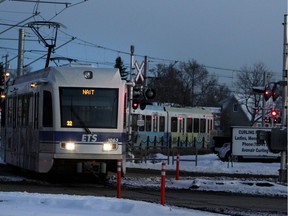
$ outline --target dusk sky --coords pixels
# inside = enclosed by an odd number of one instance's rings
[[[27,27],[27,23],[33,21],[51,21],[60,23],[66,27],[59,27],[56,49],[51,57],[66,57],[78,59],[80,63],[92,63],[99,67],[113,67],[116,57],[120,56],[124,61],[125,65],[129,66],[130,59],[129,54],[131,45],[135,46],[135,59],[140,63],[146,54],[150,59],[150,69],[159,63],[166,64],[183,61],[194,60],[206,66],[209,72],[218,76],[219,80],[226,83],[228,87],[232,87],[238,71],[244,66],[251,66],[262,61],[272,72],[277,80],[282,79],[283,61],[283,26],[284,16],[287,12],[287,0],[146,0],[142,1],[128,0],[88,0],[44,1],[52,3],[43,3],[37,4],[33,1],[0,0],[0,54],[2,58],[7,55],[10,63],[10,68],[17,68],[18,27],[13,28],[9,26],[21,23],[25,31],[25,55],[24,65],[29,65],[34,70],[45,66],[45,58],[32,63],[36,59],[45,54],[47,50],[41,41],[29,41],[37,39],[36,35]],[[26,21],[35,11],[41,13]],[[72,37],[77,38],[67,44]],[[64,2],[70,3],[67,8]],[[40,33],[47,34],[48,30]]]

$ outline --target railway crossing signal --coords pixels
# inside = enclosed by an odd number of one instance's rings
[[[268,101],[272,94],[272,92],[269,86],[266,86],[264,91],[264,95],[265,101]]]
[[[273,102],[274,101],[276,101],[278,97],[279,97],[281,93],[278,87],[279,83],[280,82],[275,82],[277,83],[270,83],[264,87],[263,85],[263,87],[261,86],[253,87],[253,91],[257,93],[263,94],[265,101],[268,101],[272,95]],[[272,86],[272,90],[271,88]]]
[[[273,108],[270,112],[271,117],[275,118],[278,114],[276,110],[274,109]]]
[[[138,108],[140,105],[140,109],[143,110],[146,108],[146,105],[153,104],[149,101],[153,99],[154,99],[156,95],[156,91],[154,89],[150,88],[145,89],[142,85],[136,85],[135,87],[134,85],[133,92],[132,107],[134,110]]]

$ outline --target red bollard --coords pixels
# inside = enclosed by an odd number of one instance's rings
[[[162,162],[161,178],[161,194],[160,201],[161,205],[164,205],[165,201],[165,188],[166,176],[166,172],[165,168],[166,164],[165,162]]]
[[[121,192],[121,172],[122,160],[118,160],[117,163],[117,198],[120,198]]]
[[[179,180],[179,170],[180,156],[178,152],[176,162],[176,180]]]

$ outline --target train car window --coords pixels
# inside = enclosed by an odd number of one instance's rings
[[[39,114],[38,116],[39,108],[39,92],[38,92],[34,94],[34,128],[38,128],[39,125],[38,122],[39,119],[38,118]]]
[[[59,87],[60,97],[61,127],[78,127],[86,129],[87,128],[117,128],[118,118],[118,89],[106,88],[84,88]]]
[[[165,130],[165,117],[164,116],[160,116],[159,119],[159,132],[164,132]]]
[[[199,133],[199,123],[200,123],[198,118],[196,118],[195,117],[193,126],[194,132],[195,133]]]
[[[186,129],[187,133],[191,133],[192,131],[192,118],[187,118],[187,122]]]
[[[152,130],[152,117],[147,115],[146,118],[145,124],[146,128],[145,127],[146,131],[148,131],[148,132]]]
[[[139,131],[144,131],[145,129],[145,125],[139,127]],[[142,116],[137,118],[142,118],[140,119],[144,120],[145,123],[145,120],[146,116],[144,115],[140,115]]]
[[[138,115],[132,114],[132,131],[138,131],[137,121],[138,119]]]
[[[200,119],[200,133],[205,133],[206,131],[206,119]]]
[[[22,102],[22,124],[23,126],[27,126],[28,125],[29,111],[29,95],[23,95]]]
[[[13,120],[12,119],[13,123],[13,128],[16,128],[16,122],[17,114],[16,116],[17,112],[17,105],[16,107],[17,103],[17,98],[15,97],[13,97],[13,106],[12,104],[13,112],[12,116]]]
[[[210,121],[210,131],[214,129],[213,122],[212,118]]]
[[[208,119],[208,132],[210,132],[211,131],[213,126],[212,125],[212,120],[210,119]]]
[[[22,97],[24,96],[18,96],[17,107],[17,125],[20,126],[22,125]]]
[[[8,98],[7,114],[7,126],[11,127],[12,125],[13,119],[12,121],[13,117],[12,118],[13,114],[13,98]]]
[[[31,95],[33,94],[29,95],[28,99],[29,103],[28,101],[29,105],[28,110],[29,111],[28,118],[28,123],[26,124],[30,125],[33,125],[33,110],[34,112],[33,107],[33,95]]]
[[[43,127],[52,127],[53,125],[53,118],[52,101],[52,96],[51,92],[47,91],[43,91]]]
[[[158,130],[158,116],[153,116],[153,132],[157,132]]]
[[[179,132],[184,133],[185,122],[185,118],[181,118],[183,117],[179,118],[178,117],[179,123],[179,128],[180,126],[179,131]]]
[[[177,126],[178,120],[177,122],[177,117],[171,117],[171,132],[177,132]]]

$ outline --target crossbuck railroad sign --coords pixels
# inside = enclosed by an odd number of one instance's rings
[[[144,77],[142,72],[144,68],[144,62],[143,60],[140,66],[139,65],[137,61],[135,61],[135,65],[136,69],[138,72],[135,79],[135,82],[138,82],[139,79],[140,82],[144,82]]]

